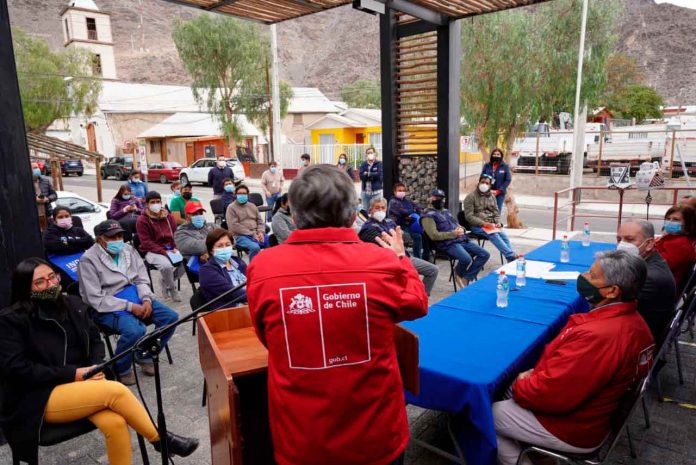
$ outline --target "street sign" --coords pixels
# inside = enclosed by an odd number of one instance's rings
[[[611,164],[610,167],[610,177],[608,185],[620,188],[624,188],[630,185],[630,164]]]
[[[147,174],[148,172],[148,166],[146,153],[146,149],[144,145],[140,145],[138,148],[138,156],[139,160],[140,170],[143,174]]]

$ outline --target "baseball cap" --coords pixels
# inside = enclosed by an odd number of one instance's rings
[[[431,191],[431,197],[442,197],[442,198],[446,197],[446,195],[444,191],[440,189],[436,188]]]
[[[112,220],[106,220],[95,226],[94,230],[95,236],[101,236],[112,237],[118,234],[124,233],[124,230],[118,221]]]
[[[184,213],[187,214],[193,214],[197,212],[201,211],[205,212],[206,211],[203,206],[199,201],[191,201],[187,202],[184,209]]]

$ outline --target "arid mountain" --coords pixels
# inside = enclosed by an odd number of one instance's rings
[[[338,99],[342,85],[360,78],[375,79],[379,74],[379,51],[378,22],[377,17],[343,7],[280,24],[278,28],[281,77],[296,85],[320,87],[330,98]],[[656,4],[651,0],[625,0],[627,7],[619,28],[620,37],[619,48],[635,57],[644,68],[649,85],[653,85],[673,104],[696,103],[696,10],[678,7],[670,4]],[[111,13],[119,79],[136,82],[187,84],[188,79],[170,37],[174,18],[189,19],[200,13],[195,10],[159,0],[95,0],[100,9]],[[9,0],[11,23],[47,40],[56,48],[61,47],[63,39],[59,17],[68,0]]]

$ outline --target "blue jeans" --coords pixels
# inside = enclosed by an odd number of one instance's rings
[[[423,239],[421,233],[416,233],[412,231],[410,225],[402,225],[402,231],[408,233],[413,241],[413,255],[417,258],[423,258]]]
[[[279,197],[280,199],[281,193],[279,192],[275,194],[274,194],[269,197],[266,197],[267,205],[272,209],[267,212],[267,220],[265,221],[270,222],[272,219],[272,211],[275,204],[275,203]]]
[[[501,194],[497,196],[496,195],[496,200],[499,211],[502,217],[502,210],[504,203],[504,199],[505,201],[506,194]]]
[[[249,236],[235,236],[235,241],[236,245],[248,252],[250,261],[258,254],[261,248],[261,244],[253,238]]]
[[[115,352],[116,355],[130,348],[145,334],[147,329],[146,323],[141,320],[129,312],[125,313],[116,312],[104,313],[95,312],[93,318],[98,324],[111,328],[119,334],[118,341]],[[147,323],[155,324],[155,328],[160,328],[178,320],[178,315],[175,311],[155,300],[152,303],[152,313]],[[114,370],[118,376],[130,373],[133,360],[132,353],[117,361],[114,365]],[[173,331],[163,337],[161,343],[162,347],[164,347],[173,334]],[[148,359],[138,359],[146,362]]]
[[[516,259],[516,255],[512,248],[510,241],[506,234],[502,231],[498,233],[488,234],[480,227],[473,226],[471,231],[479,235],[487,237],[490,241],[505,257],[509,261]]]
[[[476,278],[478,273],[489,259],[490,255],[485,249],[470,241],[465,243],[456,243],[451,245],[445,250],[448,255],[458,260],[458,262],[455,270],[458,276],[468,280],[472,280]]]

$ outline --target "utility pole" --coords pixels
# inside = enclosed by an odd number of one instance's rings
[[[266,80],[268,96],[268,108],[269,130],[269,145],[270,143],[269,160],[267,161],[275,161],[275,147],[274,132],[275,122],[273,116],[275,106],[272,95],[272,89],[270,76],[269,63],[266,59],[265,68]]]
[[[271,130],[272,146],[280,157],[281,149],[281,132],[280,109],[280,91],[278,55],[277,34],[276,24],[270,25],[271,33],[272,63],[271,69],[272,81],[272,121]],[[276,152],[272,152],[272,160],[276,160]]]

